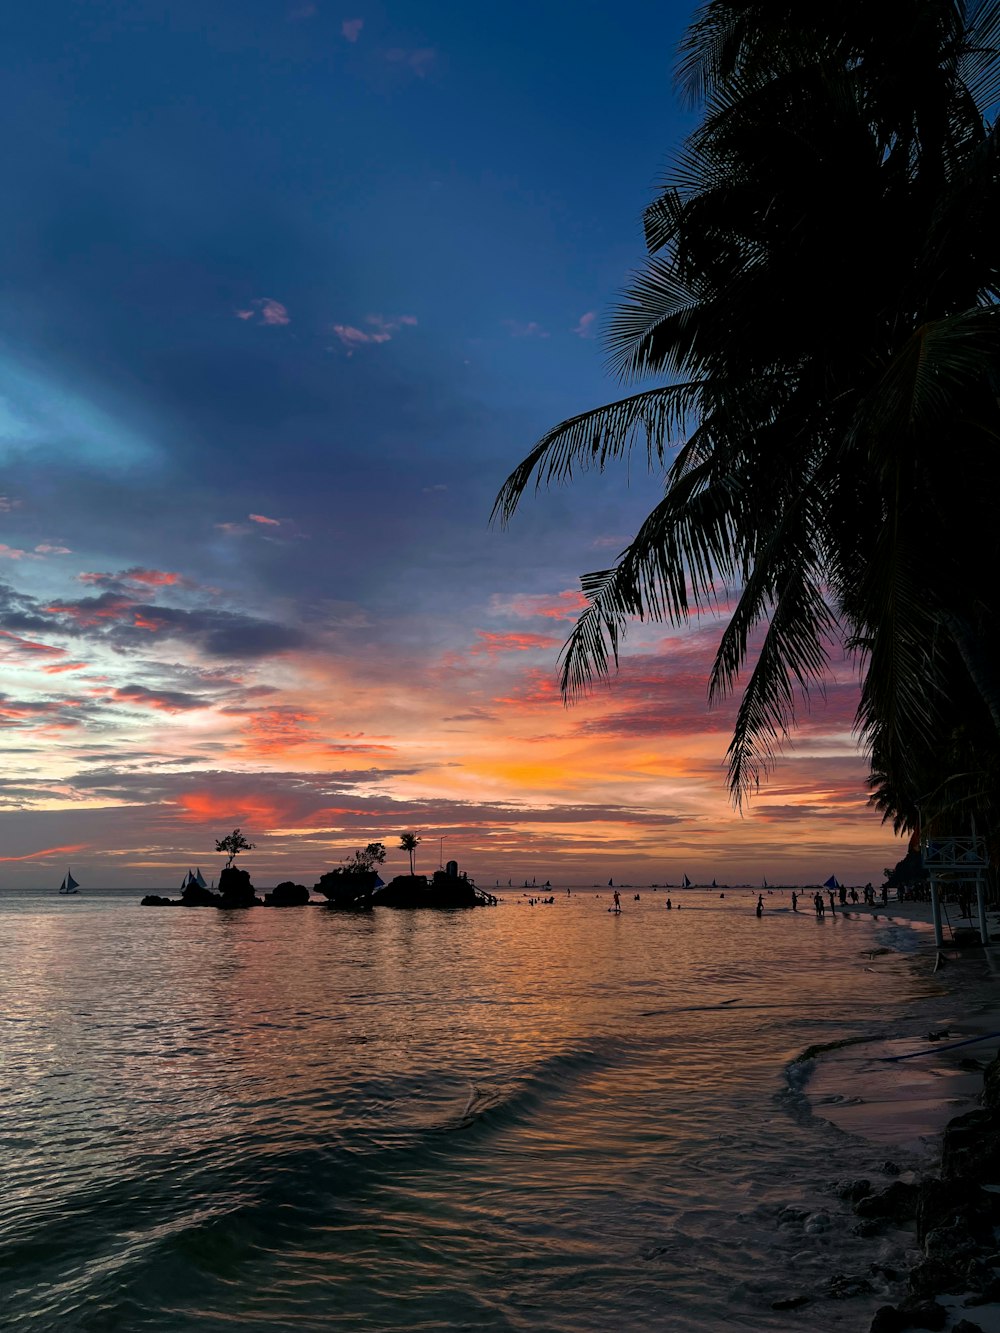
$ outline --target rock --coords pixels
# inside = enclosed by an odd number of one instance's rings
[[[852,1276],[841,1273],[836,1273],[823,1285],[822,1294],[830,1299],[847,1299],[870,1294],[873,1290],[872,1285],[865,1276]]]
[[[395,877],[388,885],[376,890],[371,897],[373,905],[400,908],[433,908],[442,909],[469,908],[496,904],[497,898],[480,890],[465,876],[455,875],[440,870],[435,872],[430,883],[424,875],[407,875]]]
[[[175,905],[171,899],[153,894],[148,894],[141,899],[140,905],[149,906],[171,906]]]
[[[917,1189],[916,1219],[918,1244],[924,1245],[931,1231],[963,1229],[978,1241],[990,1244],[992,1236],[992,1201],[986,1193],[972,1187],[967,1180],[941,1180],[929,1178],[921,1181]]]
[[[341,866],[324,874],[314,886],[314,891],[326,897],[331,907],[353,909],[369,903],[372,893],[381,882],[376,871],[363,871],[349,872]]]
[[[200,886],[194,882],[190,882],[183,890],[180,904],[187,907],[196,906],[219,906],[221,902],[220,896],[209,889]]]
[[[860,1218],[881,1218],[898,1222],[907,1222],[913,1220],[916,1214],[917,1198],[917,1186],[897,1180],[883,1190],[869,1195],[857,1201],[855,1205],[855,1211]]]
[[[881,1169],[885,1175],[892,1177],[898,1177],[900,1174],[900,1168],[894,1161],[887,1160],[882,1163]]]
[[[866,1238],[877,1236],[882,1232],[884,1223],[882,1219],[867,1218],[859,1221],[851,1228],[853,1234],[859,1237]]]
[[[310,894],[308,888],[290,881],[286,881],[279,884],[269,893],[265,895],[265,905],[281,907],[307,905],[310,899]]]
[[[899,1313],[905,1320],[901,1327],[905,1329],[920,1329],[929,1330],[934,1333],[945,1328],[948,1321],[947,1309],[934,1300],[909,1297],[900,1302],[897,1308]]]
[[[249,872],[230,866],[223,869],[220,876],[219,885],[222,896],[216,905],[225,908],[241,908],[256,905],[257,901]]]
[[[1000,1279],[994,1278],[983,1286],[982,1291],[966,1298],[963,1304],[967,1307],[992,1304],[1000,1302]]]
[[[879,1308],[873,1317],[870,1327],[869,1333],[901,1333],[906,1326],[902,1321],[902,1317],[894,1306],[888,1305]]]
[[[839,1181],[834,1184],[833,1191],[836,1197],[854,1203],[871,1193],[871,1182],[867,1179],[860,1178]]]
[[[952,1326],[951,1333],[984,1333],[981,1326],[964,1318]]]
[[[803,1228],[806,1235],[814,1235],[821,1234],[830,1230],[833,1225],[830,1215],[824,1212],[818,1212],[809,1216],[806,1220]]]
[[[988,1065],[984,1073],[984,1080],[981,1101],[982,1105],[989,1109],[1000,1109],[1000,1053]]]
[[[967,1179],[982,1182],[1000,1182],[1000,1108],[991,1107],[966,1113],[950,1121],[944,1132],[941,1173],[944,1180]]]
[[[794,1205],[788,1205],[781,1210],[776,1219],[777,1228],[783,1228],[791,1226],[800,1227],[810,1215],[808,1209]]]
[[[945,1292],[962,1290],[964,1286],[964,1275],[937,1258],[924,1260],[909,1273],[908,1286],[911,1296],[921,1299]]]

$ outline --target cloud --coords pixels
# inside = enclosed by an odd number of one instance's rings
[[[417,77],[424,78],[435,61],[437,56],[436,50],[430,47],[414,48],[393,47],[386,51],[385,58],[391,63],[407,67]]]
[[[550,333],[535,321],[523,322],[508,319],[501,322],[508,331],[510,336],[514,338],[541,338],[545,339],[550,337]]]
[[[581,315],[577,324],[571,331],[575,335],[582,338],[591,338],[595,335],[593,327],[597,317],[596,311],[590,310]]]
[[[45,848],[17,856],[0,856],[0,862],[4,863],[25,861],[55,855],[63,856],[76,854],[87,849],[91,845],[86,843],[75,843]]]
[[[282,303],[272,298],[256,298],[250,302],[250,308],[234,311],[236,317],[244,321],[251,321],[257,316],[255,321],[258,325],[275,326],[282,326],[287,325],[292,321],[287,309]]]
[[[55,655],[63,655],[66,651],[61,648],[28,640],[14,634],[9,631],[0,629],[0,638],[7,640],[8,649],[28,654]]]
[[[178,573],[140,567],[133,567],[114,574],[103,572],[84,571],[77,575],[78,581],[90,585],[121,590],[127,585],[135,587],[174,587],[193,588],[197,586],[193,581]]]
[[[341,25],[341,31],[343,36],[348,42],[353,44],[357,42],[364,25],[363,19],[359,18],[352,19],[344,19]]]
[[[531,651],[544,648],[549,649],[559,644],[559,640],[550,636],[530,633],[496,633],[480,630],[476,631],[478,643],[469,651],[474,655],[486,654],[490,656],[495,656],[503,653]]]
[[[494,595],[490,602],[491,610],[519,618],[541,618],[563,621],[573,621],[588,605],[587,598],[582,592],[570,589],[554,595],[530,595],[522,594],[511,596]]]
[[[39,545],[35,546],[34,551],[41,555],[67,555],[72,553],[71,549],[64,546],[58,546],[44,543]]]
[[[140,685],[128,685],[114,689],[111,697],[117,701],[124,702],[172,713],[202,709],[210,706],[210,702],[188,693],[179,691],[152,690]]]
[[[276,527],[281,526],[281,521],[262,515],[252,513],[247,516],[252,522],[263,525],[275,526]]]
[[[20,507],[22,503],[21,499],[12,498],[5,495],[0,495],[0,512],[9,512],[16,508]]]
[[[14,548],[4,543],[0,543],[0,558],[3,558],[17,561],[23,559],[28,553],[22,549]]]
[[[352,350],[358,346],[372,344],[382,344],[391,341],[394,334],[404,327],[415,327],[418,322],[416,317],[409,315],[392,316],[387,318],[377,315],[367,315],[364,322],[368,327],[364,329],[339,323],[332,326],[331,331],[343,344]]]

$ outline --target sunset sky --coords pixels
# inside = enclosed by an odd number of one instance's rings
[[[641,212],[690,122],[671,91],[672,56],[689,7],[655,2],[337,4],[324,0],[41,0],[5,11],[0,90],[7,132],[0,314],[0,638],[3,738],[0,886],[57,885],[68,863],[84,886],[177,886],[189,865],[217,875],[214,840],[238,824],[258,846],[244,861],[261,887],[289,878],[309,884],[359,844],[385,839],[391,872],[406,868],[397,833],[419,831],[418,871],[454,857],[479,880],[632,881],[875,879],[902,849],[865,803],[864,768],[852,737],[856,667],[836,654],[826,700],[816,700],[773,779],[742,816],[732,812],[723,781],[731,708],[707,711],[705,674],[722,621],[704,620],[685,632],[638,626],[612,685],[567,709],[558,696],[556,657],[580,607],[579,574],[611,563],[658,492],[638,467],[527,498],[509,530],[489,528],[490,505],[504,477],[548,425],[618,393],[603,367],[601,321],[641,253]]]

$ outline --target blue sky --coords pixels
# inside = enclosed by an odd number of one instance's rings
[[[672,92],[671,66],[688,7],[649,3],[508,5],[90,1],[14,7],[4,12],[0,96],[7,136],[0,344],[1,566],[6,593],[9,807],[2,817],[22,875],[44,880],[73,846],[99,882],[152,882],[226,826],[255,820],[267,880],[305,827],[328,863],[387,819],[438,836],[464,828],[472,864],[501,874],[532,841],[509,810],[590,808],[604,832],[566,857],[567,869],[604,874],[608,819],[631,849],[638,807],[649,812],[645,868],[662,814],[686,823],[692,849],[710,822],[719,846],[746,838],[746,873],[769,855],[765,829],[726,813],[719,720],[699,725],[704,693],[687,667],[661,692],[650,660],[670,679],[670,653],[691,654],[677,636],[638,635],[649,756],[610,780],[608,749],[591,752],[549,688],[580,573],[605,563],[624,545],[657,489],[642,473],[592,479],[526,503],[508,533],[488,528],[490,506],[504,476],[548,425],[618,392],[602,366],[600,320],[641,255],[641,212],[691,119]],[[864,805],[843,707],[798,762],[821,767],[841,821],[822,849],[850,842],[866,879],[887,838]],[[367,779],[343,779],[362,814],[319,819],[290,799],[352,753]],[[675,769],[679,753],[697,753],[695,794],[651,770],[657,752]],[[517,737],[545,760],[520,768],[497,757]],[[264,698],[275,716],[264,741],[250,732]],[[559,863],[562,833],[531,852]],[[813,768],[790,784],[805,809]],[[184,807],[179,792],[228,794]],[[627,691],[600,706],[627,712]],[[254,781],[273,803],[253,805]]]

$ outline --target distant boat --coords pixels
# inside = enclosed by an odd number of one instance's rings
[[[609,887],[613,887],[613,878],[609,878],[608,885]]]
[[[829,879],[824,882],[824,887],[833,890],[838,889],[842,887],[838,881],[835,875],[831,875]]]
[[[73,877],[69,869],[58,892],[63,895],[76,894],[79,889],[79,884]]]
[[[712,885],[710,886],[714,889],[718,887],[718,886],[715,879],[713,877]]]
[[[768,887],[766,876],[762,878],[762,888],[767,889]]]
[[[683,876],[682,887],[687,888],[692,887],[692,882],[686,874]]]
[[[201,874],[199,867],[194,873],[189,869],[180,887],[182,891],[190,887],[197,887],[203,889],[207,889],[208,885]]]

